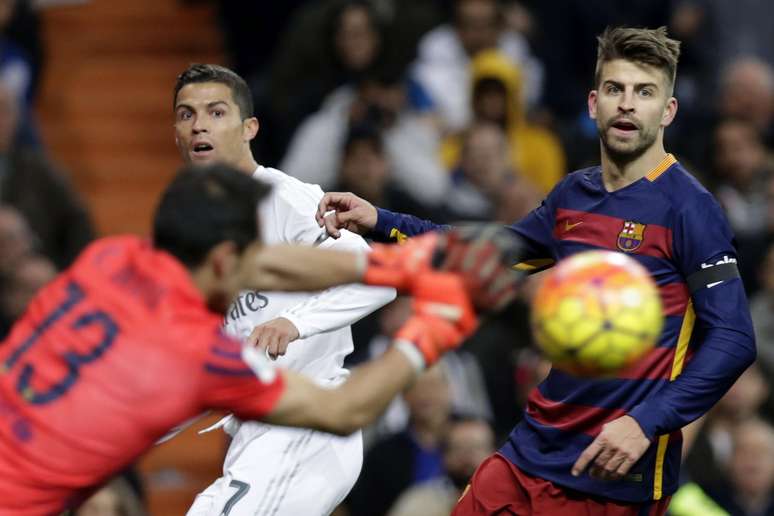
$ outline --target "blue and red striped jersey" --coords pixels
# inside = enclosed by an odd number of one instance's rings
[[[613,378],[599,379],[579,378],[557,368],[530,394],[523,421],[515,428],[499,452],[528,473],[583,492],[623,501],[640,502],[671,495],[677,488],[681,450],[681,428],[709,410],[756,357],[753,330],[743,286],[736,268],[737,258],[732,231],[714,197],[669,154],[656,168],[638,181],[610,193],[604,187],[600,166],[584,169],[568,175],[531,214],[510,227],[524,239],[529,251],[519,268],[538,270],[575,253],[593,249],[608,249],[628,254],[649,269],[661,292],[666,324],[657,346],[642,359]],[[600,481],[585,474],[574,478],[570,473],[572,465],[599,432],[604,424],[627,413],[636,419],[653,444],[622,481]],[[440,227],[429,222],[380,210],[377,231],[386,238],[399,233],[410,235]]]

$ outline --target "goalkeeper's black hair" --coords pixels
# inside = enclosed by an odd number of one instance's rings
[[[226,164],[216,164],[207,166],[188,166],[183,168],[164,192],[154,217],[153,243],[156,248],[169,252],[190,269],[203,263],[210,250],[221,242],[230,241],[241,251],[258,237],[257,207],[259,202],[270,190],[269,186]]]

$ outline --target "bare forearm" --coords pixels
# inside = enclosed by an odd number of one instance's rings
[[[362,279],[364,259],[356,253],[328,250],[311,247],[290,245],[265,246],[255,257],[248,281],[250,287],[259,290],[288,291],[311,291],[320,290],[343,284],[358,282]]]
[[[297,373],[284,371],[286,389],[278,404],[270,414],[264,417],[264,421],[274,424],[310,428],[342,435],[347,435],[372,422],[381,414],[394,396],[410,385],[416,374],[416,368],[401,351],[391,348],[381,357],[358,368],[344,384],[334,389],[321,388]]]
[[[379,358],[356,368],[350,378],[341,386],[332,392],[336,394],[331,413],[332,418],[344,424],[345,433],[350,432],[374,422],[383,412],[394,397],[412,384],[417,374],[416,370],[404,353],[392,346]]]

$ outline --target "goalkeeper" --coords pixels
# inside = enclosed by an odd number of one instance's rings
[[[72,266],[39,292],[0,348],[0,513],[7,515],[50,515],[76,506],[111,475],[125,467],[173,427],[208,409],[226,409],[245,419],[259,419],[274,424],[307,427],[345,435],[374,420],[392,398],[410,384],[418,373],[456,346],[476,327],[476,312],[501,306],[511,300],[518,286],[509,265],[518,239],[495,229],[484,240],[478,231],[423,236],[403,246],[379,246],[367,256],[307,247],[263,247],[257,240],[256,203],[269,191],[265,185],[223,164],[209,167],[184,170],[167,189],[155,214],[153,244],[134,237],[105,238],[88,247]],[[391,286],[414,296],[413,314],[397,334],[394,347],[381,358],[363,366],[337,389],[323,389],[296,373],[279,370],[261,352],[229,338],[221,330],[223,312],[241,289],[313,290],[356,281]],[[241,485],[228,503],[238,504]]]

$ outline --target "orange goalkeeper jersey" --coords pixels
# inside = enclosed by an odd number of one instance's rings
[[[85,250],[73,266],[40,291],[0,347],[0,515],[55,514],[78,503],[115,472],[127,466],[171,428],[209,408],[230,410],[242,419],[259,418],[271,411],[283,390],[282,376],[270,368],[259,378],[241,357],[241,345],[220,332],[222,317],[209,311],[185,268],[171,256],[134,237],[116,237],[98,241]]]

